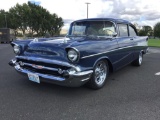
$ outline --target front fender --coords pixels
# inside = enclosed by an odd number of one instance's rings
[[[96,65],[98,61],[103,60],[107,61],[109,66],[109,71],[112,72],[113,72],[113,65],[109,58],[107,56],[103,56],[103,57],[98,58],[95,62],[93,66],[94,67]]]

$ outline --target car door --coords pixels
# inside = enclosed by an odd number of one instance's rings
[[[134,42],[133,47],[134,45],[134,56],[133,61],[136,57],[137,59],[139,55],[139,50],[137,46],[138,41],[139,39],[137,35],[137,31],[136,31],[135,27],[134,27],[131,25],[129,25],[129,38],[133,40]]]
[[[119,34],[117,39],[118,43],[118,57],[119,59],[117,63],[117,69],[118,69],[130,63],[131,62],[132,62],[134,54],[133,55],[134,49],[134,42],[133,38],[129,36],[129,31],[128,24],[122,23],[118,23],[117,26],[119,30]]]

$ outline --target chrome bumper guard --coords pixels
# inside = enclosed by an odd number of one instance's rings
[[[50,82],[56,84],[67,86],[74,87],[80,86],[87,82],[90,78],[93,72],[93,70],[83,71],[81,71],[79,67],[72,65],[71,64],[62,62],[56,61],[52,61],[52,63],[54,62],[54,64],[59,64],[59,66],[61,62],[61,65],[66,66],[68,66],[74,69],[70,70],[63,71],[62,69],[63,74],[62,72],[60,76],[57,76],[45,74],[34,72],[27,69],[23,69],[20,64],[22,63],[20,63],[16,61],[18,60],[14,59],[9,62],[9,65],[13,66],[16,70],[17,71],[20,73],[25,74],[31,73],[36,74],[40,77],[40,81],[46,82]],[[59,70],[56,68],[52,68],[43,66],[43,69],[50,70],[54,72]],[[33,68],[32,64],[24,63],[23,64],[24,65],[32,66]],[[45,60],[43,61],[47,63],[49,62],[45,59],[46,60],[42,59],[41,60],[41,61]],[[51,61],[49,61],[50,62],[51,64]]]

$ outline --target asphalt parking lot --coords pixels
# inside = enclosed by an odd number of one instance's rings
[[[122,69],[110,75],[105,87],[97,91],[89,89],[85,87],[75,88],[68,88],[46,83],[37,84],[29,81],[26,77],[20,76],[13,68],[8,65],[9,60],[15,56],[10,45],[8,44],[0,44],[0,119],[3,120],[160,120],[160,75],[154,75],[160,71],[160,49],[156,48],[150,48],[149,54],[145,55],[144,58],[143,65],[140,67],[136,67],[129,65]]]

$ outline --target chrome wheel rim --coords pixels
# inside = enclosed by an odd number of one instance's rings
[[[139,56],[139,64],[143,63],[142,62],[143,57],[142,59],[142,53],[140,53]]]
[[[97,85],[102,85],[104,82],[106,78],[107,74],[107,67],[105,62],[103,61],[102,61],[98,63],[95,68],[95,81]]]

